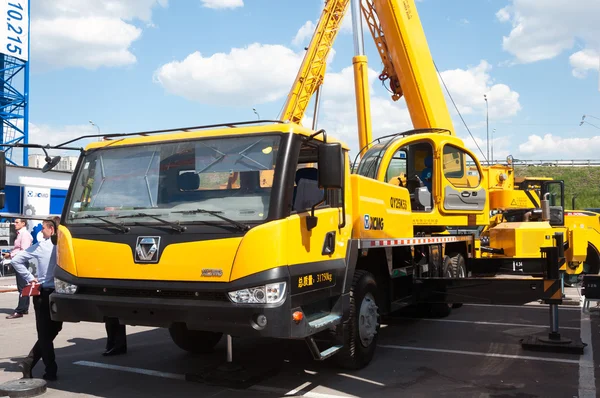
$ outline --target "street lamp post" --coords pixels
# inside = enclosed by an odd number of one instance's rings
[[[494,134],[496,130],[495,127],[492,131],[491,140],[491,157],[492,165],[494,162],[494,157],[493,146]]]
[[[582,117],[582,119],[580,122],[579,126],[581,126],[585,123],[586,123],[598,129],[600,129],[600,127],[585,120],[586,117],[591,117],[595,119],[600,120],[600,118],[590,115],[585,115],[585,113]]]
[[[489,130],[489,115],[488,102],[486,94],[484,94],[484,98],[486,105],[486,121],[487,147],[487,158],[488,166],[490,163],[490,149]]]
[[[95,124],[92,120],[89,120],[89,122],[91,125],[96,127],[98,131],[99,136],[101,133],[99,126]],[[98,141],[101,141],[101,137],[98,137]]]

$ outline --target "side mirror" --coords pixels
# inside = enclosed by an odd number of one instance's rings
[[[4,190],[6,185],[6,170],[7,166],[6,161],[6,155],[4,151],[0,151],[0,190]]]
[[[52,158],[51,158],[47,156],[45,160],[46,160],[46,164],[42,167],[42,172],[45,173],[51,170],[60,162],[61,158],[61,156],[56,156]]]
[[[342,147],[340,143],[322,143],[318,149],[318,186],[326,190],[331,189],[342,189],[344,177],[344,160]],[[318,220],[314,213],[317,206],[325,201],[326,196],[318,203],[312,206],[311,213],[306,219],[307,227],[309,231],[316,227]],[[344,222],[340,225],[345,225],[345,213],[344,216]]]
[[[340,143],[325,143],[320,145],[318,151],[319,170],[318,177],[318,183],[320,188],[331,189],[340,189],[343,187],[344,169],[344,160],[342,147]]]

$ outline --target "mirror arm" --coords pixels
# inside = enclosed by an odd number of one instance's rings
[[[345,227],[346,223],[345,204],[345,192],[344,188],[341,189],[342,205],[342,223],[338,225],[338,229]]]
[[[325,130],[326,129],[321,129],[316,132],[308,137],[308,141],[310,141],[320,134],[323,134],[323,142],[327,143],[327,134]]]
[[[325,194],[322,199],[311,207],[311,211],[310,215],[306,217],[307,227],[309,231],[316,227],[318,221],[318,217],[315,216],[315,208],[325,202],[326,198],[326,194]]]

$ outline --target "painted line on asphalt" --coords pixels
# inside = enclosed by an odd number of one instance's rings
[[[588,345],[584,348],[584,352],[579,361],[579,381],[578,398],[592,398],[596,397],[595,372],[595,368],[593,356],[591,325],[590,314],[581,311],[581,340]]]
[[[122,366],[90,361],[77,361],[73,364],[83,366],[134,373],[149,376],[158,377],[176,380],[185,381],[185,375],[132,367]],[[312,383],[308,382],[291,390],[284,389],[284,388],[256,385],[250,387],[247,389],[261,392],[265,392],[286,395],[297,395],[309,398],[337,398],[356,397],[351,395],[336,395],[320,393],[310,391],[304,392],[301,390]]]
[[[541,357],[517,355],[501,354],[497,353],[475,352],[471,351],[453,350],[408,346],[388,345],[378,345],[378,347],[402,350],[406,350],[431,352],[466,355],[473,356],[493,357],[509,359],[528,360],[562,363],[573,364],[579,364],[579,360],[564,359],[560,358]]]
[[[464,306],[486,307],[509,308],[520,308],[537,309],[541,309],[548,310],[548,305],[537,304],[529,305],[531,304],[525,305],[504,305],[482,304],[466,304],[465,302]],[[577,306],[570,305],[572,306],[559,305],[559,310],[565,310],[578,311],[581,309]]]
[[[550,325],[533,324],[513,323],[492,322],[482,321],[455,320],[451,319],[431,319],[423,318],[418,321],[442,322],[453,323],[478,324],[482,325],[501,326],[529,327],[536,328],[550,328]],[[560,326],[560,329],[577,330],[581,329],[578,327],[570,327]]]
[[[107,369],[116,370],[133,373],[145,375],[165,378],[179,380],[185,380],[185,375],[157,371],[146,369],[130,367],[109,364],[89,361],[77,361],[73,364],[78,365]]]
[[[348,374],[342,373],[338,373],[338,375],[360,381],[362,382],[371,384],[376,385],[381,387],[385,387],[386,385],[382,383],[375,381],[356,376]]]

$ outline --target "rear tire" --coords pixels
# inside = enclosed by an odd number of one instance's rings
[[[185,324],[181,323],[173,324],[169,329],[169,332],[173,342],[180,348],[185,351],[195,354],[206,353],[211,352],[212,350],[220,340],[222,336],[222,333],[205,331],[189,330]]]
[[[448,303],[418,303],[416,308],[419,316],[429,318],[443,318],[449,316],[451,312],[452,308],[452,304]],[[452,277],[451,270],[451,260],[449,256],[445,255],[442,260],[442,271],[441,275],[436,274],[435,277]]]
[[[350,300],[349,319],[341,326],[343,334],[343,347],[334,357],[341,368],[356,370],[363,368],[369,364],[373,357],[377,343],[381,320],[379,310],[380,306],[376,280],[371,273],[363,270],[356,270],[350,293]]]
[[[466,263],[463,255],[459,253],[453,253],[450,258],[450,263],[451,261],[450,267],[451,273],[453,278],[466,278],[467,274]],[[458,308],[462,307],[463,303],[453,303],[451,308]]]

